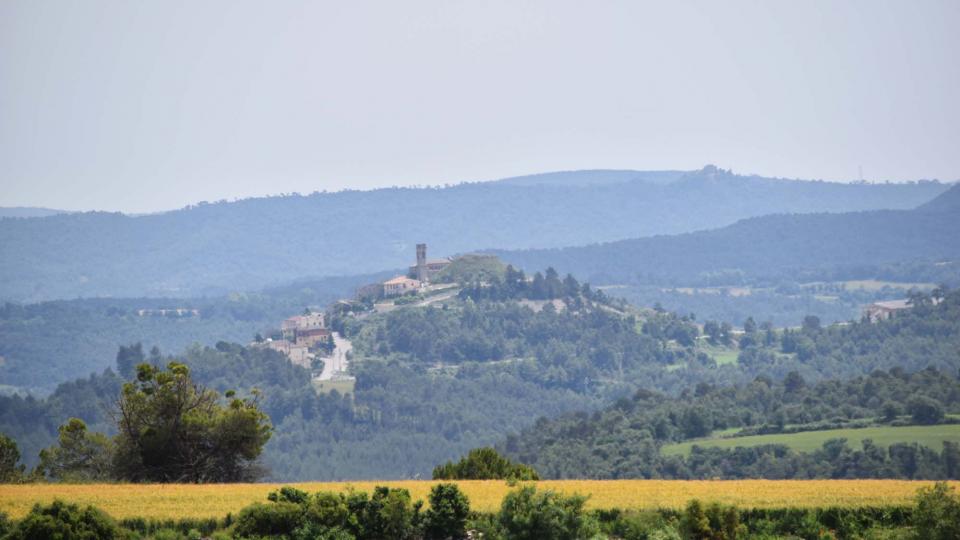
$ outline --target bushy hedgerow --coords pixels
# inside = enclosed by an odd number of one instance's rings
[[[108,540],[124,538],[125,534],[112,518],[97,508],[90,506],[82,507],[56,500],[49,505],[36,504],[24,519],[18,522],[3,539],[6,540],[27,540],[60,538],[74,540]]]

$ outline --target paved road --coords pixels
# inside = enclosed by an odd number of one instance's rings
[[[349,362],[347,358],[347,353],[352,351],[352,343],[335,332],[333,334],[335,348],[330,357],[324,358],[324,366],[322,372],[317,378],[319,380],[331,380],[335,375],[346,374]]]

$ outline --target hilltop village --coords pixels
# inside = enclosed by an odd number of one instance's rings
[[[494,256],[468,255],[455,258],[427,259],[427,244],[416,244],[415,263],[407,268],[407,272],[382,281],[359,287],[351,299],[342,299],[328,307],[308,308],[303,313],[283,320],[279,329],[269,332],[269,337],[258,336],[252,345],[271,349],[286,355],[290,361],[311,371],[314,386],[319,393],[336,389],[342,393],[352,392],[355,380],[348,370],[353,344],[329,326],[329,317],[344,316],[363,318],[375,313],[384,313],[405,305],[425,306],[440,303],[455,297],[460,289],[456,275],[468,268],[473,272],[487,264],[502,265]],[[889,319],[898,312],[911,307],[911,300],[874,302],[863,307],[862,320],[873,322]],[[521,303],[537,311],[543,307],[541,302],[522,299]],[[700,328],[702,338],[712,342],[710,324]],[[564,304],[558,300],[549,300],[558,311],[564,309]],[[728,334],[740,336],[744,331],[731,329]]]
[[[311,370],[315,388],[321,392],[337,389],[341,391],[352,391],[354,378],[347,373],[352,349],[349,341],[328,327],[327,315],[320,309],[307,308],[302,314],[290,317],[282,321],[280,328],[265,338],[259,334],[252,345],[271,349],[286,355],[292,363]],[[386,311],[403,304],[405,299],[415,299],[425,293],[442,293],[432,297],[427,303],[452,297],[455,290],[455,284],[434,284],[433,280],[452,264],[451,258],[427,259],[427,244],[416,244],[416,263],[408,268],[408,272],[377,283],[370,284],[359,288],[353,299],[336,301],[331,311],[357,313]]]

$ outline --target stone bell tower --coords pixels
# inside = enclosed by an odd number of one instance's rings
[[[426,282],[428,277],[428,273],[426,265],[427,258],[426,253],[427,248],[426,244],[421,243],[416,245],[416,271],[417,279],[422,283]]]

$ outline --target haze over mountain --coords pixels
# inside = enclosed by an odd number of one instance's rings
[[[828,275],[876,266],[908,262],[942,264],[960,259],[960,238],[956,233],[960,225],[960,185],[955,185],[935,199],[912,210],[885,210],[797,215],[780,214],[745,219],[723,228],[679,235],[642,238],[570,248],[495,252],[504,260],[525,268],[555,267],[563,272],[572,272],[598,284],[624,283],[703,284],[736,284],[746,280],[796,278],[824,279]]]
[[[20,218],[43,217],[65,213],[67,211],[61,210],[37,207],[0,207],[0,218]]]
[[[900,184],[849,184],[814,181],[795,181],[738,175],[710,166],[695,172],[582,171],[427,189],[399,188],[250,199],[232,203],[201,204],[176,211],[136,217],[110,213],[65,214],[40,218],[0,220],[0,300],[28,301],[95,296],[182,296],[258,288],[310,276],[351,275],[400,267],[410,262],[414,242],[427,241],[432,257],[486,248],[509,249],[555,248],[654,235],[675,234],[724,226],[744,218],[774,213],[836,212],[912,208],[942,193],[949,186],[935,182]]]

